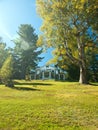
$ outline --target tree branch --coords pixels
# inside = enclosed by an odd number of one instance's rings
[[[67,40],[64,42],[64,46],[66,50],[66,56],[69,57],[69,58],[71,61],[72,62],[78,65],[79,65],[79,60],[77,59],[72,55],[71,51],[68,47]]]

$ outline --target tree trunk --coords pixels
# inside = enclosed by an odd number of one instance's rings
[[[85,49],[85,45],[80,37],[80,35],[78,35],[77,38],[78,47],[79,55],[79,62],[80,60],[79,64],[80,70],[80,74],[79,83],[82,84],[87,84],[87,73],[86,62]]]
[[[87,84],[88,83],[87,80],[87,74],[86,76],[87,71],[86,68],[84,68],[81,64],[80,67],[80,74],[79,83],[82,84]]]

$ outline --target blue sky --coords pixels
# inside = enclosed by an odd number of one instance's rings
[[[42,33],[40,31],[40,27],[42,23],[42,20],[41,19],[36,12],[36,6],[35,1],[37,0],[0,0],[0,35],[7,44],[7,46],[13,47],[14,45],[14,44],[11,40],[15,38],[17,34],[18,28],[20,25],[21,24],[31,24],[35,29],[36,34],[40,35],[38,34]],[[44,59],[40,64],[38,64],[42,66],[43,65],[51,58],[50,51],[46,52],[48,53],[41,55],[46,57]]]

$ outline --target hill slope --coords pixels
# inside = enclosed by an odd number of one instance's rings
[[[0,130],[52,130],[97,130],[98,128],[98,86],[90,85],[79,85],[78,83],[70,82],[72,83],[66,82],[42,81],[29,81],[31,82],[23,81],[15,81],[15,88],[13,89],[5,87],[2,85],[0,85]]]

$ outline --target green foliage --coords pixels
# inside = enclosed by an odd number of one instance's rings
[[[71,63],[72,64],[67,65],[67,68],[69,69],[66,70],[68,74],[68,80],[71,81],[78,81],[79,79],[79,67]]]
[[[89,72],[90,78],[89,79],[94,82],[98,82],[98,60],[97,55],[92,55],[91,59],[89,63],[90,64],[89,67]]]
[[[2,85],[0,85],[0,129],[3,130],[3,129],[7,130],[60,130],[97,130],[98,126],[98,121],[97,117],[98,111],[98,86],[90,85],[80,85],[77,83],[73,82],[69,83],[70,82],[65,82],[41,81],[32,81],[28,82],[21,80],[19,81],[15,81],[15,88],[13,89],[5,87]]]
[[[23,24],[21,25],[20,25],[18,33],[18,39],[17,37],[14,41],[15,45],[13,57],[14,57],[14,73],[13,77],[16,78],[21,79],[25,79],[25,76],[28,75],[29,75],[31,69],[35,69],[38,63],[41,59],[41,57],[39,55],[41,54],[42,50],[39,49],[38,51],[38,46],[37,48],[36,44],[38,37],[35,33],[34,31],[35,31],[33,27],[31,25],[27,24]]]
[[[90,0],[92,1],[88,1],[88,6],[87,10],[90,15],[89,16],[90,21],[91,25],[91,26],[97,33],[98,35],[98,0]]]
[[[79,79],[79,67],[76,65],[72,63],[66,58],[67,59],[59,60],[58,61],[58,66],[64,70],[66,71],[68,76],[67,77],[68,81],[78,81]]]
[[[8,52],[6,48],[6,44],[2,41],[2,38],[0,38],[0,68],[1,68],[4,62],[8,55]]]
[[[12,56],[9,56],[5,61],[3,64],[3,65],[0,71],[0,77],[3,84],[4,82],[5,86],[12,87],[13,87],[13,84],[11,79],[12,77],[13,66],[12,65]]]

